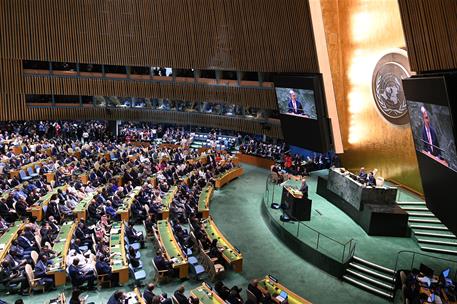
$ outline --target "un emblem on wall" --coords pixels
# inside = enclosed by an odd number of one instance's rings
[[[382,116],[390,122],[397,125],[403,125],[408,123],[409,121],[407,113],[407,105],[402,85],[402,79],[410,77],[411,73],[409,67],[408,59],[404,50],[398,50],[398,52],[389,53],[383,56],[378,62],[374,70],[372,80],[372,89],[373,95],[377,108]]]

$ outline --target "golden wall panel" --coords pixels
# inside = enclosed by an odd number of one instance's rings
[[[373,70],[378,60],[392,49],[405,47],[405,43],[397,0],[321,0],[331,68],[343,141],[344,151],[342,157],[343,165],[349,169],[356,169],[364,166],[368,169],[378,168],[380,175],[398,182],[418,191],[422,192],[419,172],[409,125],[397,126],[390,123],[381,116],[376,107],[371,88]]]

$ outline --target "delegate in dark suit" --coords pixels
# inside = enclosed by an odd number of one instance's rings
[[[423,150],[430,153],[435,156],[440,156],[441,153],[440,146],[436,133],[434,129],[435,128],[430,127],[427,129],[424,125],[422,129]]]
[[[73,263],[73,264],[69,266],[68,271],[71,281],[73,285],[79,286],[83,284],[87,281],[88,283],[88,289],[92,289],[94,285],[95,277],[94,275],[86,274],[86,275],[78,268],[79,260],[74,258]]]
[[[178,304],[188,304],[189,302],[188,298],[183,294],[178,291],[175,291],[174,294],[174,296],[178,302]]]
[[[303,180],[301,186],[299,190],[302,192],[304,197],[308,197],[308,186],[306,180]]]
[[[304,113],[303,107],[300,101],[296,100],[295,101],[295,106],[294,108],[294,103],[292,99],[289,99],[288,106],[288,113],[299,114],[299,115],[303,115]]]
[[[156,296],[153,291],[155,287],[155,285],[151,283],[150,283],[144,291],[143,294],[143,299],[145,300],[146,304],[152,304],[153,302],[154,297]]]
[[[422,132],[422,134],[423,150],[430,153],[434,156],[439,157],[441,153],[441,151],[436,133],[434,129],[433,127],[432,129],[430,117],[428,112],[424,106],[422,106],[420,110],[421,110],[423,123]]]

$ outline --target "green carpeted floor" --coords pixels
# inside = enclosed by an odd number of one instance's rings
[[[227,286],[238,285],[244,289],[251,278],[260,278],[267,274],[272,274],[292,290],[314,303],[388,303],[388,301],[363,291],[328,274],[315,267],[296,255],[271,232],[263,220],[261,213],[261,200],[265,190],[265,182],[269,171],[246,165],[244,175],[216,192],[211,202],[211,213],[216,223],[228,240],[242,252],[244,257],[243,272],[239,274],[229,270],[223,280]],[[340,210],[315,193],[317,180],[315,176],[309,179],[310,197],[313,201],[312,218],[308,225],[344,243],[353,237],[357,242],[356,255],[392,268],[397,252],[404,249],[418,251],[417,244],[410,238],[368,237],[364,231]],[[64,291],[68,296],[71,292],[71,284],[54,292],[22,297],[26,303],[42,303]],[[147,248],[141,250],[142,260],[148,276],[146,283],[153,278],[152,266],[153,250],[152,244],[148,243]],[[157,292],[166,292],[170,295],[181,283],[189,290],[201,284],[191,279],[184,282],[177,280],[157,288]],[[105,303],[116,288],[90,292],[88,300],[97,303]],[[1,299],[13,303],[17,296],[6,296],[1,292]],[[400,199],[405,200],[414,200],[418,199],[404,192]],[[132,288],[124,285],[123,289],[128,291]]]

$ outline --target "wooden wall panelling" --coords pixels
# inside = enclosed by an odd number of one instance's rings
[[[431,0],[398,0],[405,37],[408,50],[409,58],[412,70],[419,72],[457,69],[457,2],[453,0],[443,0],[439,1]]]
[[[259,108],[276,109],[276,101],[273,89],[264,89],[215,86],[187,83],[179,83],[157,82],[152,83],[136,81],[105,79],[91,79],[67,77],[57,77],[35,76],[28,75],[24,77],[27,87],[27,93],[48,94],[53,92],[64,95],[71,95],[78,94],[90,96],[108,96],[141,97],[149,98],[151,97],[175,99],[193,101],[204,101],[219,102]]]
[[[454,60],[457,60],[457,52],[452,49],[452,37],[450,34],[452,30],[456,34],[455,26],[457,26],[457,22],[456,22],[454,28],[447,28],[447,22],[452,21],[448,18],[449,14],[447,13],[445,3],[441,1],[435,2],[427,2],[428,8],[430,10],[434,16],[431,16],[428,17],[427,23],[431,25],[430,31],[435,34],[431,36],[433,45],[441,46],[437,48],[438,56],[440,60],[440,66],[447,67],[457,67],[457,65],[454,65]],[[455,21],[457,21],[457,10],[457,6],[454,6],[455,9],[452,14]],[[441,45],[441,41],[448,41],[448,43]],[[433,18],[436,16],[440,16],[440,18]],[[455,36],[454,39],[457,39]],[[451,54],[454,53],[454,56]]]
[[[232,57],[231,59],[234,67],[242,66],[242,58],[246,56],[246,52],[243,39],[237,39],[233,37],[241,37],[243,28],[242,22],[240,22],[241,15],[239,12],[239,7],[237,1],[231,0],[226,0],[224,7],[226,11],[227,19],[226,19],[229,25],[228,29],[231,42],[230,45],[230,53]]]
[[[456,14],[457,8],[457,4],[455,1],[450,4],[454,5],[449,9],[445,9],[445,16],[446,24],[448,32],[448,37],[450,45],[451,50],[453,51],[452,62],[452,67],[455,69],[457,66],[457,20]]]
[[[232,1],[224,0],[197,0],[193,1],[167,0],[150,1],[146,0],[129,1],[125,0],[1,0],[4,7],[2,21],[11,31],[2,39],[9,48],[8,55],[40,60],[133,65],[170,66],[185,68],[212,68],[234,70],[249,70],[317,72],[316,59],[312,38],[307,1],[297,0],[287,0],[289,5],[273,0]],[[278,60],[278,53],[284,53],[283,60]],[[9,34],[17,40],[12,43]],[[295,44],[301,47],[286,47]],[[285,40],[294,44],[284,44]],[[306,44],[300,44],[306,40]]]
[[[97,108],[64,108],[54,109],[29,107],[25,105],[25,94],[55,94],[69,95],[151,97],[201,101],[214,101],[256,107],[275,107],[274,91],[249,88],[221,87],[190,83],[143,82],[139,81],[35,76],[23,75],[22,60],[34,60],[104,64],[150,66],[273,72],[280,71],[318,72],[308,24],[307,11],[307,1],[295,0],[286,0],[287,4],[272,0],[241,1],[237,0],[154,1],[146,0],[0,0],[0,72],[0,95],[1,119],[38,119],[81,118],[108,118],[106,110]],[[232,119],[198,115],[194,116],[172,113],[165,117],[190,122],[193,118],[203,123],[221,126],[226,123],[235,128],[241,126],[255,130],[259,130],[256,122],[248,123],[242,119]],[[115,112],[116,117],[147,118],[151,113],[137,111]],[[295,44],[301,47],[287,47]],[[163,113],[155,115],[161,118]]]
[[[140,23],[142,28],[142,40],[145,46],[144,50],[145,54],[149,59],[150,63],[156,62],[158,65],[159,61],[159,48],[157,47],[158,43],[158,39],[157,26],[158,20],[153,17],[158,16],[157,7],[157,1],[142,0],[140,5],[140,9],[142,13],[142,22]]]

